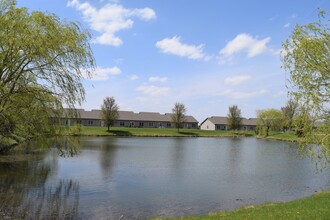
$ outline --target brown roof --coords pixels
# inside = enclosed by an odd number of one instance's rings
[[[163,122],[169,122],[173,119],[171,119],[172,114],[168,113],[164,114],[162,114],[155,112],[145,112],[135,113],[131,111],[119,111],[119,116],[118,120],[127,121],[142,121]],[[83,109],[75,109],[78,114],[77,118],[84,119],[93,119],[100,120],[101,118],[101,110],[96,110],[86,111]],[[186,116],[185,121],[189,123],[198,123],[198,121],[192,116]],[[66,109],[67,113],[70,110]]]
[[[227,123],[227,117],[215,116],[211,116],[213,117],[207,118],[214,124],[222,124],[226,125]]]
[[[242,125],[252,126],[256,126],[257,122],[256,124],[257,119],[256,118],[252,118],[246,119],[247,118],[242,118]]]

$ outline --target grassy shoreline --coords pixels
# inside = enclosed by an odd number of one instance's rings
[[[255,137],[264,139],[268,139],[286,141],[293,142],[297,140],[296,136],[291,132],[270,132],[270,135],[267,137],[259,136],[258,137],[254,131],[227,131],[219,130],[211,131],[207,130],[191,129],[180,129],[179,132],[175,129],[161,128],[131,128],[115,127],[111,128],[108,133],[107,128],[103,127],[91,127],[83,126],[81,127],[70,127],[67,133],[68,135],[79,136],[116,136],[149,137]]]
[[[72,126],[70,127],[64,126],[60,136],[102,136],[135,137],[220,137],[233,137],[237,138],[242,137],[253,137],[263,139],[282,141],[295,142],[298,140],[293,132],[270,132],[269,137],[259,136],[253,131],[233,131],[215,130],[215,131],[195,129],[180,129],[179,132],[175,129],[171,128],[137,128],[117,127],[113,127],[107,132],[107,128],[98,126]],[[31,139],[26,139],[18,137],[16,139],[4,137],[0,136],[0,154],[9,151],[17,145]],[[49,136],[57,136],[56,134]]]
[[[170,220],[175,220],[179,219],[184,220],[200,220],[209,219],[213,220],[218,219],[251,219],[255,220],[274,219],[274,220],[281,219],[330,219],[330,190],[320,192],[305,198],[295,200],[290,202],[280,203],[267,203],[260,205],[254,206],[250,205],[231,211],[223,211],[214,213],[210,213],[206,215],[202,216],[192,216],[173,218],[153,218],[153,220],[159,220],[163,219]]]

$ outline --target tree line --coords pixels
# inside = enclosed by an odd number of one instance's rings
[[[298,125],[302,114],[303,110],[299,105],[297,101],[290,99],[286,104],[286,105],[279,110],[277,109],[271,109],[257,110],[256,114],[257,116],[256,120],[257,124],[256,133],[260,135],[268,136],[270,131],[291,131],[295,130],[298,136],[303,136],[302,132]],[[229,130],[240,130],[242,126],[242,120],[241,111],[236,104],[228,107],[227,121],[227,125]]]

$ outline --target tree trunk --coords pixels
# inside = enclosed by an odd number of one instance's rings
[[[269,128],[271,128],[267,126],[266,129],[266,138],[269,134]]]

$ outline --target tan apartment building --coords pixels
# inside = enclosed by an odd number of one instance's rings
[[[229,128],[227,122],[227,117],[217,116],[207,117],[201,124],[200,127],[201,130],[228,130]],[[247,118],[242,118],[242,121],[241,130],[256,130],[256,118],[252,118],[246,119]]]
[[[145,112],[135,113],[131,111],[119,111],[119,116],[118,120],[114,123],[113,127],[123,127],[146,128],[170,128],[174,127],[171,121],[172,114],[170,113],[162,114],[154,112]],[[104,122],[101,116],[101,110],[96,110],[86,111],[83,109],[77,109],[71,114],[65,114],[68,116],[63,116],[62,120],[65,125],[70,126],[76,124],[80,124],[84,126],[104,126]],[[198,129],[198,121],[192,116],[186,116],[183,124],[183,128],[192,129]]]

